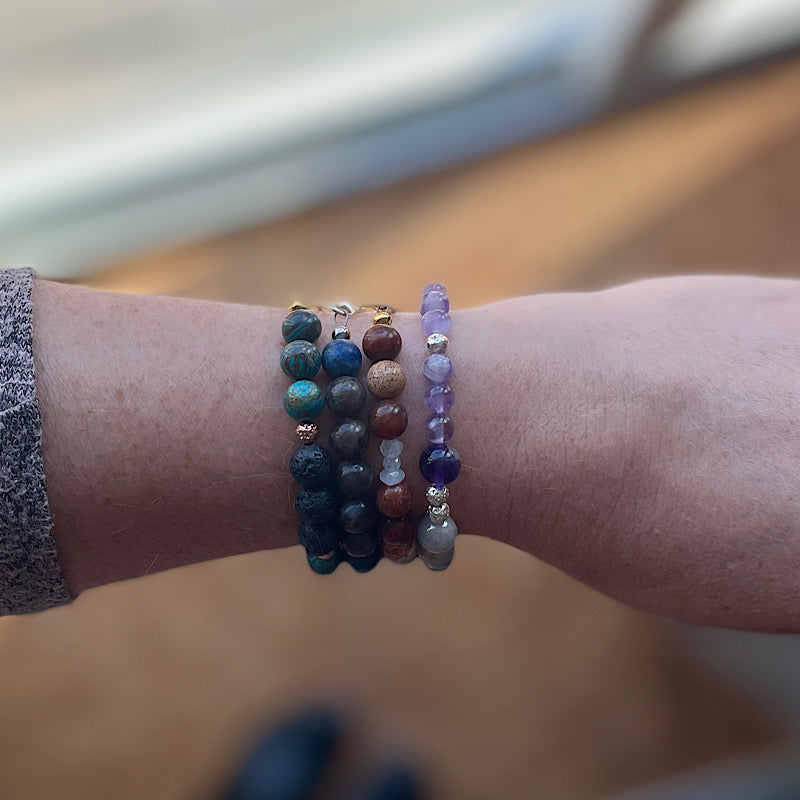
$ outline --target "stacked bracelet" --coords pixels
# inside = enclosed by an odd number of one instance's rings
[[[421,310],[423,331],[429,352],[423,364],[423,374],[431,382],[425,393],[425,404],[430,413],[425,428],[428,445],[421,454],[419,464],[422,475],[430,483],[425,494],[429,504],[427,513],[420,523],[417,532],[419,555],[428,568],[441,571],[449,566],[453,557],[457,527],[450,514],[448,485],[457,478],[461,468],[459,454],[449,443],[453,434],[453,424],[449,414],[454,402],[453,391],[449,384],[452,373],[452,362],[447,354],[448,338],[452,323],[449,313],[450,304],[443,284],[429,284],[423,291]]]
[[[376,503],[381,514],[380,531],[383,555],[399,564],[411,561],[416,555],[415,528],[409,516],[412,503],[412,494],[401,465],[403,445],[400,437],[407,427],[408,415],[404,405],[397,400],[406,385],[406,376],[402,366],[395,361],[402,348],[402,339],[398,331],[391,325],[392,319],[387,307],[379,307],[374,319],[374,325],[364,335],[362,345],[364,352],[373,363],[367,374],[367,385],[376,402],[369,415],[370,431],[381,440],[380,450],[383,460],[379,478],[381,483],[376,494]]]
[[[314,343],[320,336],[322,327],[319,318],[310,310],[299,308],[291,311],[282,324],[283,337],[286,343],[280,355],[280,365],[283,372],[295,380],[284,394],[284,408],[291,417],[298,421],[296,433],[301,444],[292,454],[289,466],[291,474],[300,485],[295,498],[295,508],[300,520],[298,535],[300,543],[305,547],[308,563],[315,572],[325,574],[333,572],[340,561],[339,548],[339,532],[336,520],[338,505],[334,488],[334,464],[329,452],[315,442],[318,430],[315,420],[323,410],[325,399],[322,391],[312,379],[318,373],[322,361],[320,353]]]
[[[373,483],[373,471],[363,457],[369,443],[369,431],[366,423],[360,417],[366,401],[366,390],[357,376],[362,364],[362,355],[357,345],[350,341],[350,333],[348,328],[349,310],[345,308],[334,308],[334,317],[344,316],[344,324],[335,326],[330,343],[324,348],[321,358],[323,367],[332,380],[327,389],[326,398],[328,407],[338,418],[331,431],[329,441],[339,460],[335,470],[337,484],[342,500],[339,512],[339,523],[341,527],[340,543],[347,560],[356,571],[364,572],[374,568],[381,556],[376,530],[377,514],[371,490]]]

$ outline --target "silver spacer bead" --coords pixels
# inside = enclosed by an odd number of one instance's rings
[[[428,513],[431,522],[435,525],[441,525],[450,515],[450,509],[448,503],[444,503],[440,506],[429,506]]]
[[[448,337],[446,335],[439,333],[433,333],[427,337],[426,343],[427,347],[430,352],[440,354],[446,352],[449,341]]]
[[[449,489],[446,487],[439,488],[430,484],[426,491],[426,499],[431,506],[440,506],[448,502],[449,496]]]
[[[307,444],[314,442],[318,434],[318,426],[314,423],[301,423],[297,425],[295,430],[299,440]]]
[[[348,328],[343,326],[339,326],[333,329],[332,336],[332,340],[341,339],[350,339],[350,332]]]

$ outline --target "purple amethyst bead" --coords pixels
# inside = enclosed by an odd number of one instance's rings
[[[424,314],[422,318],[422,331],[426,337],[434,333],[441,333],[446,335],[450,332],[452,325],[452,321],[450,315],[443,311],[434,309]]]
[[[438,283],[432,283],[425,286],[423,290],[423,295],[431,291],[440,291],[446,293],[446,289],[444,284]]]
[[[419,462],[420,472],[427,481],[436,486],[443,486],[452,482],[458,477],[461,467],[461,462],[457,450],[446,444],[430,444],[421,454]]]
[[[450,416],[441,416],[437,414],[431,414],[427,420],[425,429],[426,433],[426,437],[429,442],[436,444],[444,444],[448,442],[452,439],[454,431],[454,426]]]
[[[448,384],[434,384],[426,389],[424,397],[425,404],[429,411],[436,414],[445,415],[452,409],[455,399],[453,390]]]
[[[432,290],[423,294],[420,314],[424,315],[430,311],[437,310],[444,312],[448,312],[450,308],[450,304],[445,291]]]
[[[423,363],[423,374],[431,381],[438,384],[445,383],[449,380],[453,372],[452,361],[446,354],[434,354],[427,356]]]

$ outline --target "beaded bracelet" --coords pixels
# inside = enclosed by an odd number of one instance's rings
[[[380,446],[383,462],[379,477],[381,484],[376,493],[377,506],[382,515],[380,522],[380,533],[383,555],[398,563],[407,563],[416,556],[415,527],[409,516],[412,504],[412,494],[401,465],[403,444],[400,438],[407,426],[408,414],[403,404],[396,399],[406,386],[406,376],[403,367],[395,361],[402,348],[402,339],[399,333],[391,324],[391,315],[386,307],[379,307],[373,319],[374,325],[363,335],[362,346],[364,352],[373,363],[367,374],[367,385],[376,401],[369,415],[370,432],[382,440]]]
[[[423,291],[421,309],[423,332],[429,352],[423,363],[423,374],[432,383],[425,392],[424,401],[430,413],[425,425],[426,437],[429,443],[420,456],[419,469],[429,485],[425,494],[429,504],[427,513],[418,526],[417,535],[419,555],[427,567],[433,570],[443,570],[450,565],[454,552],[454,544],[458,529],[450,514],[448,485],[457,478],[461,469],[461,463],[458,453],[449,443],[454,431],[449,413],[454,403],[453,391],[449,384],[453,369],[451,359],[446,353],[449,342],[447,334],[451,331],[450,303],[443,284],[428,284]]]
[[[326,391],[326,401],[329,408],[338,418],[331,431],[329,439],[332,448],[339,459],[335,472],[338,489],[343,499],[339,510],[340,542],[346,560],[359,572],[370,571],[382,557],[376,530],[377,514],[371,490],[374,478],[372,467],[362,458],[369,444],[369,430],[367,424],[359,417],[365,405],[367,393],[363,384],[357,377],[362,364],[362,355],[357,345],[350,341],[349,323],[350,309],[344,305],[333,309],[335,323],[340,315],[345,318],[343,325],[335,325],[331,340],[323,350],[321,357],[323,368],[332,379]]]
[[[280,366],[283,372],[294,380],[284,394],[284,408],[291,417],[297,420],[296,433],[301,444],[292,454],[289,464],[290,472],[300,486],[295,497],[295,509],[300,519],[298,538],[305,549],[309,565],[316,573],[325,574],[333,572],[340,562],[339,531],[335,521],[338,510],[337,498],[334,490],[334,465],[330,453],[315,442],[318,432],[315,421],[325,406],[325,395],[312,379],[318,372],[322,363],[321,355],[314,343],[320,336],[322,328],[319,318],[308,309],[294,307],[282,323],[282,334],[286,343],[280,355]]]

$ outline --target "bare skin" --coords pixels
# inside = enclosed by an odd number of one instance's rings
[[[491,536],[540,557],[601,591],[638,608],[692,622],[761,630],[800,631],[800,429],[800,282],[741,278],[675,278],[634,284],[599,293],[533,296],[455,313],[451,339],[456,371],[455,441],[465,467],[453,488],[452,506],[461,533]],[[43,453],[60,557],[72,591],[212,558],[297,543],[286,461],[294,445],[293,425],[281,406],[287,379],[277,367],[283,310],[158,297],[118,295],[37,281],[34,290],[34,348],[43,423]],[[422,445],[424,347],[417,314],[396,314],[409,381],[403,397],[411,415],[404,459],[421,514],[423,485],[413,462]],[[358,315],[350,325],[356,342],[371,322],[368,315]]]

